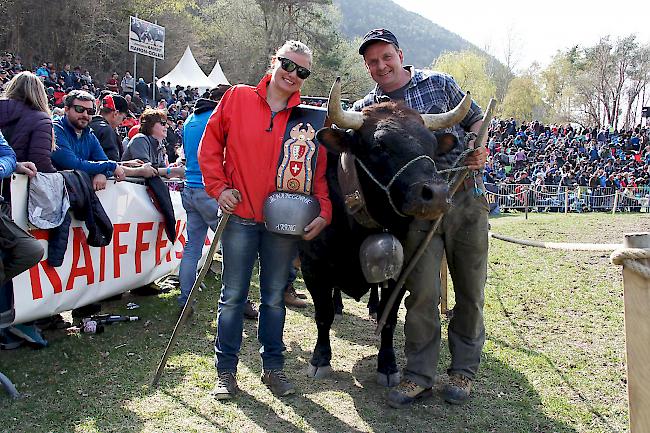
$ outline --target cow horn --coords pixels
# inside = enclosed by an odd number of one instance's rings
[[[328,116],[330,120],[340,128],[345,129],[352,129],[356,130],[360,129],[363,123],[363,115],[359,112],[343,111],[341,104],[341,81],[340,77],[337,77],[331,89],[328,104]]]
[[[453,109],[447,112],[438,114],[423,114],[421,115],[426,127],[433,131],[444,129],[459,123],[466,115],[469,110],[471,103],[470,93],[468,91],[461,102]]]

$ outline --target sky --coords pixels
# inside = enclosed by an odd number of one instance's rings
[[[392,0],[406,9],[417,13],[437,24],[459,35],[504,62],[508,39],[512,41],[513,53],[519,53],[513,67],[516,72],[526,70],[535,60],[543,67],[548,65],[558,50],[565,50],[575,45],[588,46],[595,45],[601,37],[609,35],[613,38],[635,34],[639,42],[650,45],[650,8],[644,0],[589,1],[581,0],[545,0],[538,2],[507,0],[478,1],[474,0],[453,1],[445,0]]]

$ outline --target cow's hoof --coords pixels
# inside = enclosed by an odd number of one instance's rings
[[[309,377],[317,379],[321,379],[326,377],[330,375],[332,371],[332,369],[330,365],[323,366],[319,367],[314,366],[310,364],[308,369],[308,373]]]
[[[377,383],[385,387],[392,387],[396,386],[400,383],[401,377],[400,373],[396,372],[391,374],[385,374],[377,371]]]

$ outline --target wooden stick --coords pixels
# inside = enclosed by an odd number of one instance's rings
[[[446,315],[448,311],[448,266],[446,257],[446,253],[443,251],[440,269],[441,293],[441,298],[440,309],[441,315]]]
[[[191,289],[185,304],[176,324],[166,348],[161,359],[152,381],[152,386],[156,388],[164,370],[168,358],[171,352],[172,347],[178,335],[180,330],[191,310],[193,300],[198,290],[194,290],[202,283],[213,260],[216,247],[231,214],[224,213],[221,218],[218,225],[214,236],[206,259]]]
[[[630,433],[645,433],[650,432],[650,371],[650,322],[647,315],[650,310],[650,280],[631,270],[624,267],[623,272],[627,363],[628,391],[630,418]],[[625,248],[650,248],[650,233],[638,233],[634,234],[626,234],[624,244]],[[643,264],[650,265],[650,259],[646,259]]]

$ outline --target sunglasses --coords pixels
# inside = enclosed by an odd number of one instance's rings
[[[168,125],[167,121],[159,121],[160,125],[164,126],[168,126]]]
[[[93,116],[95,113],[95,108],[89,108],[79,105],[73,105],[72,107],[76,113],[80,114],[84,112],[86,112],[88,115]]]
[[[293,61],[289,59],[282,57],[278,57],[282,69],[287,72],[292,73],[295,69],[297,77],[304,80],[311,74],[310,70],[304,67],[298,65]]]

